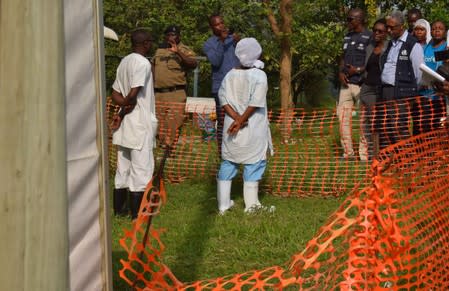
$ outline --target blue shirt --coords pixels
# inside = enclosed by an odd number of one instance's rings
[[[440,45],[436,47],[433,47],[433,42],[430,42],[430,43],[424,46],[424,61],[427,66],[433,70],[436,71],[439,66],[442,65],[443,61],[436,61],[435,58],[434,53],[437,52],[446,50],[446,46],[447,46],[446,42],[444,42]]]
[[[431,41],[430,43],[424,46],[424,60],[426,65],[433,70],[436,71],[439,66],[444,62],[440,61],[436,61],[435,58],[434,53],[440,51],[445,51],[447,46],[446,42],[442,43],[441,45],[437,47],[433,47],[433,42]],[[422,95],[432,99],[435,99],[439,97],[435,95],[434,96],[435,92],[436,91],[431,88],[424,88],[420,90],[419,91],[420,95]]]
[[[381,77],[382,83],[395,86],[396,71],[396,67],[401,47],[406,40],[408,35],[408,31],[405,31],[402,36],[395,40],[391,40],[392,44],[391,48],[388,54],[387,59],[382,72]],[[422,46],[417,42],[413,47],[410,53],[410,60],[412,64],[413,70],[417,85],[420,83],[422,74],[419,66],[424,62],[423,51]]]
[[[207,57],[212,67],[212,93],[214,94],[218,93],[221,83],[227,73],[233,68],[240,65],[239,61],[235,54],[235,46],[234,41],[232,35],[228,35],[228,37],[222,43],[217,36],[213,35],[204,43],[203,50],[204,53]]]

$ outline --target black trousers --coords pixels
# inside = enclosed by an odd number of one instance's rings
[[[395,93],[395,87],[391,86],[382,87],[382,97],[381,97],[383,108],[379,108],[379,112],[378,122],[380,123],[378,127],[379,131],[379,147],[382,149],[390,145],[394,144],[411,136],[409,127],[411,112],[411,104],[410,99],[404,98],[398,98]]]
[[[445,97],[441,96],[436,97],[436,96],[431,99],[425,96],[417,97],[412,107],[413,133],[415,135],[432,131],[441,128],[441,118],[446,117],[446,108]]]

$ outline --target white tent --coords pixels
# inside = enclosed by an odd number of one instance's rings
[[[0,290],[60,291],[65,290],[112,290],[110,238],[108,220],[107,178],[104,112],[103,31],[101,1],[97,0],[60,1],[56,0],[16,0],[1,2],[0,19],[0,56],[0,92],[3,104],[0,108],[1,123],[0,128],[2,169],[1,174],[0,215],[1,222],[0,257],[2,264],[0,272]]]

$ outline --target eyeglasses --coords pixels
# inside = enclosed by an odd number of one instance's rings
[[[373,29],[373,33],[385,33],[386,31],[385,30],[377,29]]]
[[[399,24],[397,25],[388,25],[386,26],[387,30],[392,30],[396,28],[402,26]]]

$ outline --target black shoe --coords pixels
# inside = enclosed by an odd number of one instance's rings
[[[126,201],[127,201],[128,191],[125,187],[121,189],[114,189],[113,194],[113,206],[114,214],[117,216],[127,216],[128,214],[128,209]]]
[[[144,192],[143,191],[141,192],[130,192],[130,202],[131,216],[132,220],[136,219],[138,216],[139,211],[141,202],[143,197]]]

